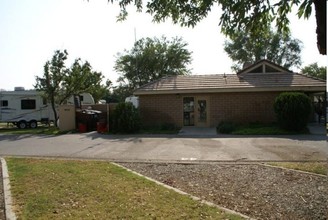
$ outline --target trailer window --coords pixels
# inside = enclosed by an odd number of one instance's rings
[[[32,100],[34,99],[30,100],[21,100],[21,109],[36,109],[36,100]]]
[[[8,100],[1,100],[1,104],[0,102],[1,105],[0,106],[3,107],[7,107],[8,105]]]

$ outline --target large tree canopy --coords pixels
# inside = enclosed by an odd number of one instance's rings
[[[188,65],[191,61],[191,53],[186,48],[187,44],[180,38],[174,38],[171,40],[167,40],[164,36],[160,39],[156,38],[144,38],[135,42],[134,46],[130,51],[126,50],[122,53],[118,55],[114,68],[120,75],[118,82],[129,86],[127,87],[132,90],[152,81],[159,79],[165,76],[174,75],[183,75],[189,73]]]
[[[149,0],[146,4],[146,12],[152,15],[154,21],[159,22],[171,18],[174,23],[178,23],[184,26],[195,26],[201,20],[207,16],[213,6],[217,6],[221,7],[222,13],[220,19],[221,31],[225,34],[231,37],[238,31],[242,29],[250,33],[254,39],[262,34],[262,27],[269,27],[274,21],[280,33],[287,34],[289,31],[289,20],[288,16],[294,6],[298,8],[298,17],[308,18],[312,13],[312,8],[314,7],[316,14],[317,30],[316,28],[317,38],[317,46],[320,54],[326,54],[326,0],[295,0],[291,1],[285,0],[279,0],[275,1],[271,0],[188,0],[181,1],[171,0]],[[142,11],[144,5],[142,0],[107,0],[111,2],[118,1],[121,8],[119,19],[123,19],[128,15],[127,10],[127,5],[134,4],[138,11]]]
[[[87,61],[82,63],[80,59],[76,59],[71,68],[67,68],[65,64],[68,54],[66,50],[62,51],[56,50],[50,62],[48,60],[44,66],[44,72],[42,77],[36,76],[36,83],[34,87],[39,91],[42,91],[44,95],[50,102],[54,113],[55,120],[55,124],[57,127],[57,120],[58,118],[56,110],[56,105],[61,104],[73,95],[77,95],[83,92],[87,92],[91,93],[94,97],[95,101],[99,100],[106,92],[110,83],[108,80],[106,86],[101,83],[104,76],[99,72],[93,71],[91,65]]]
[[[230,58],[234,61],[234,65],[232,67],[233,70],[238,71],[242,68],[245,63],[254,63],[262,59],[267,59],[288,69],[292,67],[299,67],[301,64],[301,41],[294,39],[289,35],[282,35],[277,32],[273,32],[269,27],[268,29],[262,29],[263,34],[259,38],[253,39],[250,34],[244,31],[239,31],[234,34],[230,41],[225,41],[224,48]]]
[[[313,63],[309,65],[302,68],[301,73],[307,75],[315,77],[321,79],[326,80],[326,67],[319,67],[317,63]]]
[[[64,95],[60,103],[70,97],[72,94],[77,95],[82,93],[87,92],[91,94],[96,102],[100,100],[106,93],[111,83],[108,79],[105,85],[102,82],[104,78],[101,72],[93,71],[91,65],[88,61],[82,62],[80,58],[77,58],[69,70],[69,74],[66,75],[63,82],[63,88]]]

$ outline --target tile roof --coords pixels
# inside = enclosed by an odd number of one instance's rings
[[[271,72],[269,73],[245,73],[241,75],[233,74],[200,75],[194,75],[172,76],[166,77],[154,82],[146,84],[138,89],[134,92],[135,95],[150,94],[157,94],[192,93],[224,92],[235,92],[258,91],[326,91],[326,81],[291,72]]]

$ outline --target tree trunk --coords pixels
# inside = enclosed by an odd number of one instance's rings
[[[52,98],[51,103],[52,108],[54,115],[54,123],[55,127],[58,127],[58,123],[57,122],[58,118],[55,104],[54,100]]]
[[[327,44],[326,37],[326,27],[327,23],[326,22],[327,4],[326,0],[314,0],[313,2],[315,7],[316,15],[316,19],[317,27],[316,31],[317,35],[317,46],[320,54],[325,55],[326,55],[326,42]]]

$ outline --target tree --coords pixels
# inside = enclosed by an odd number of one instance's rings
[[[278,122],[281,127],[288,130],[295,131],[300,131],[306,128],[310,114],[311,114],[312,108],[311,101],[309,97],[303,93],[297,92],[286,92],[281,94],[275,99],[274,106],[274,110],[277,116]]]
[[[65,65],[65,61],[67,58],[68,53],[65,49],[63,52],[57,50],[50,61],[47,61],[44,66],[44,73],[43,77],[40,77],[36,76],[36,85],[34,86],[38,91],[42,91],[44,96],[50,101],[51,106],[54,113],[55,121],[55,125],[57,128],[57,120],[58,118],[56,108],[56,103],[58,103],[58,97],[61,92],[61,85],[63,81],[63,80],[68,72],[68,70]]]
[[[182,75],[190,73],[187,66],[191,61],[191,53],[186,49],[187,43],[183,42],[181,38],[174,38],[170,41],[163,37],[161,39],[155,38],[145,38],[138,40],[130,51],[125,50],[124,54],[118,54],[118,56],[114,68],[120,75],[118,82],[129,86],[127,87],[132,90],[152,81],[159,79],[165,76],[176,75]]]
[[[298,7],[298,17],[309,18],[312,13],[313,5],[316,13],[317,30],[316,28],[317,38],[317,44],[320,54],[326,54],[326,0],[292,0],[294,1],[280,0],[276,1],[270,0],[249,1],[241,0],[208,0],[204,1],[196,0],[187,0],[183,1],[169,0],[164,1],[154,0],[149,0],[146,5],[146,12],[152,15],[154,21],[159,22],[171,18],[174,23],[179,23],[184,26],[195,26],[201,20],[206,17],[213,6],[221,6],[222,13],[220,19],[221,31],[228,36],[232,37],[237,32],[242,29],[250,33],[253,39],[261,36],[262,28],[269,27],[274,21],[280,33],[285,34],[289,34],[289,20],[288,16],[291,12],[293,7]],[[125,19],[128,15],[127,6],[134,3],[138,11],[142,11],[144,5],[142,0],[137,0],[133,1],[127,0],[118,0],[121,10],[119,20]],[[107,0],[113,3],[115,0]]]
[[[251,35],[248,32],[242,31],[237,32],[231,39],[230,41],[225,41],[224,48],[230,58],[236,63],[231,67],[236,71],[240,71],[245,63],[254,63],[262,59],[267,59],[288,69],[293,66],[298,68],[301,64],[301,43],[298,39],[294,39],[289,35],[282,35],[277,32],[273,32],[269,27],[267,30],[262,30],[263,33],[261,37],[253,39]]]
[[[119,84],[119,85],[113,88],[113,91],[111,95],[111,101],[116,102],[124,102],[126,97],[128,97],[132,95],[134,89],[128,85],[123,84]]]
[[[72,68],[66,68],[65,62],[67,59],[68,54],[66,50],[62,51],[57,50],[50,61],[47,61],[44,67],[44,73],[42,77],[36,76],[36,83],[34,87],[39,91],[42,91],[45,98],[50,101],[54,113],[55,121],[55,126],[57,126],[57,121],[58,117],[56,109],[56,105],[59,105],[65,102],[70,96],[80,94],[84,92],[89,92],[94,98],[97,102],[106,92],[110,84],[110,81],[107,81],[106,85],[101,84],[104,77],[100,72],[93,71],[90,63],[86,61],[82,64],[81,59],[76,59],[71,67]]]
[[[301,73],[307,75],[321,79],[326,80],[326,67],[319,67],[317,63],[313,63],[309,65],[302,68]]]
[[[134,107],[132,103],[128,103],[122,102],[115,107],[113,114],[112,121],[112,129],[114,133],[133,133],[138,132],[141,126],[141,122],[139,113],[138,109]]]
[[[63,90],[65,94],[62,98],[61,103],[72,95],[77,95],[86,92],[90,93],[93,97],[97,103],[106,93],[111,84],[111,80],[107,80],[106,85],[102,84],[104,77],[101,72],[93,71],[92,67],[88,61],[82,62],[80,58],[77,58],[74,62],[70,69],[69,73],[64,80],[63,85],[65,89]]]

